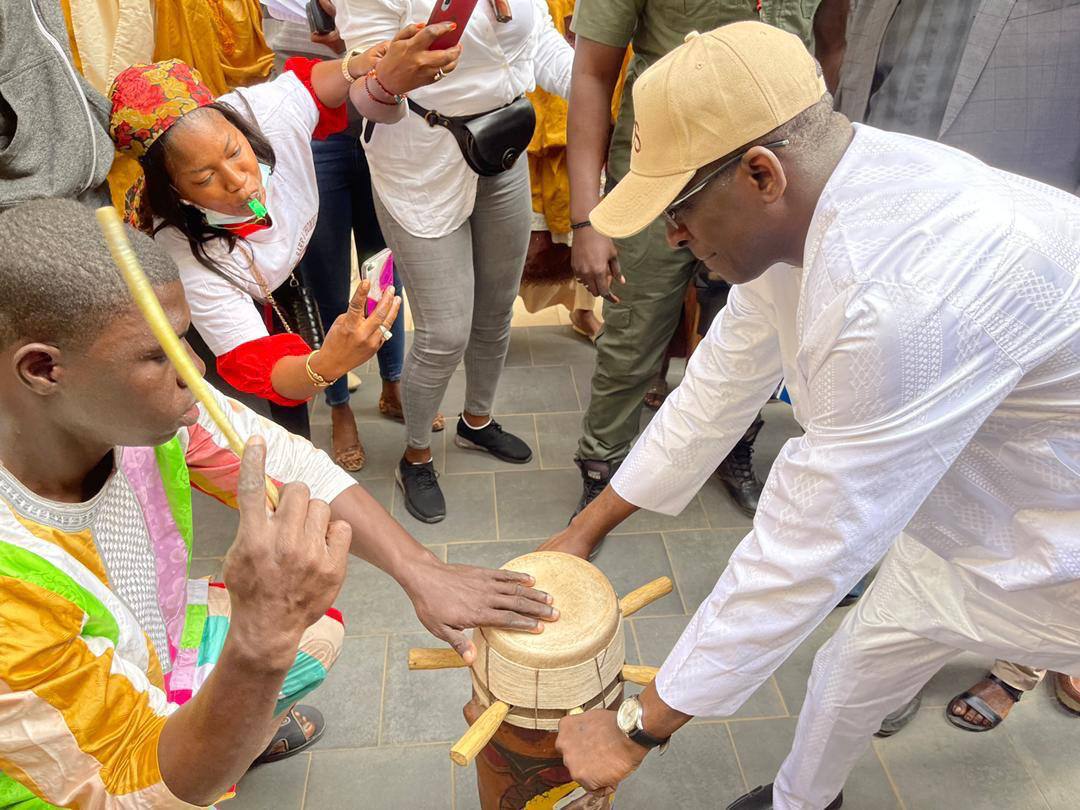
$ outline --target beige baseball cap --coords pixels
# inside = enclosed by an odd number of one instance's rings
[[[635,115],[629,173],[590,214],[590,221],[599,232],[615,238],[625,238],[644,230],[678,195],[699,169],[779,127],[819,101],[827,91],[817,63],[797,36],[757,21],[732,23],[704,34],[690,32],[682,45],[659,60],[637,79],[632,90]]]

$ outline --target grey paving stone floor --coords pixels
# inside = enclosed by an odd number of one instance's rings
[[[238,798],[223,805],[231,810],[476,810],[475,773],[452,765],[447,749],[465,728],[461,710],[469,696],[468,676],[462,671],[408,672],[406,649],[437,644],[421,627],[406,597],[387,575],[355,559],[338,605],[346,615],[348,639],[342,656],[323,687],[309,698],[329,720],[325,736],[311,753],[251,771],[240,784]],[[380,381],[372,363],[353,402],[369,461],[356,478],[418,538],[448,561],[496,566],[528,550],[564,525],[579,496],[579,476],[572,464],[583,409],[588,401],[594,349],[562,326],[515,328],[495,411],[500,422],[534,447],[534,460],[516,468],[456,447],[450,437],[464,391],[464,371],[455,373],[443,405],[449,429],[435,438],[435,457],[448,503],[448,520],[429,527],[406,514],[392,476],[404,442],[404,427],[380,418],[376,406]],[[909,728],[892,739],[873,741],[846,786],[844,807],[853,810],[1048,810],[1080,809],[1080,770],[1075,767],[1080,721],[1061,710],[1046,685],[1024,698],[1001,728],[989,734],[967,734],[946,724],[942,710],[950,697],[975,682],[990,663],[964,654],[940,672],[927,687],[923,711]],[[788,751],[814,653],[844,616],[837,609],[732,719],[697,720],[677,735],[664,758],[652,757],[618,792],[617,810],[718,810],[747,789],[769,780]],[[675,579],[675,591],[629,620],[628,659],[659,666],[750,524],[711,479],[680,516],[638,514],[606,543],[596,562],[621,593],[663,573]],[[196,574],[214,574],[234,534],[234,514],[201,496],[196,503]],[[762,478],[782,444],[798,431],[785,404],[770,404],[755,459]],[[328,413],[321,403],[313,408],[314,439],[325,448],[329,440]]]

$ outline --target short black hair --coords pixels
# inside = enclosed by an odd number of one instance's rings
[[[75,341],[85,343],[96,338],[111,318],[133,305],[129,292],[114,263],[93,211],[75,200],[43,199],[27,202],[0,213],[0,347],[7,347],[17,340],[48,343],[62,347]],[[125,226],[133,249],[153,287],[179,281],[177,266],[147,235]]]

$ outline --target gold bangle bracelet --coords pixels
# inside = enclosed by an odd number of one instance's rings
[[[337,378],[332,380],[328,380],[312,368],[311,363],[312,358],[320,351],[317,349],[307,356],[305,363],[306,371],[310,381],[317,389],[324,389],[336,382]]]
[[[358,77],[353,76],[349,67],[352,57],[363,54],[365,50],[358,48],[353,48],[347,53],[341,61],[341,72],[346,82],[350,85],[355,82]]]

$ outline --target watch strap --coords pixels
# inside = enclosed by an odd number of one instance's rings
[[[670,738],[664,739],[658,739],[640,728],[637,728],[628,735],[629,739],[639,745],[648,749],[658,748],[667,744]]]

